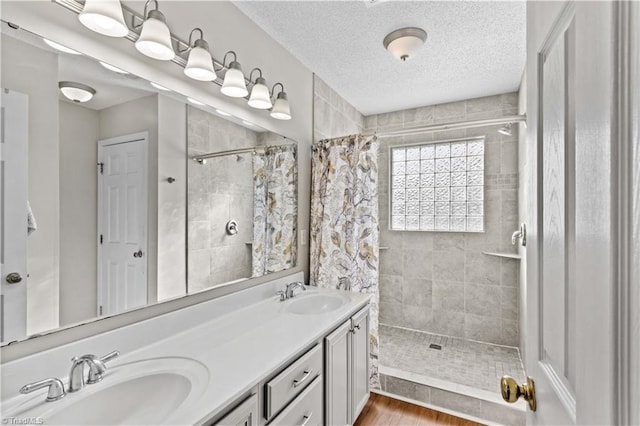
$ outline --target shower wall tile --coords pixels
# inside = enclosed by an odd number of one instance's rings
[[[379,277],[380,297],[381,300],[390,301],[396,303],[403,303],[403,279],[401,275],[382,275],[382,273]]]
[[[465,338],[471,336],[477,340],[514,346],[518,344],[518,306],[517,302],[519,267],[518,260],[496,258],[481,253],[485,251],[517,252],[510,242],[511,233],[519,227],[517,199],[518,189],[517,135],[504,136],[496,132],[502,126],[489,126],[477,128],[435,132],[427,134],[381,138],[381,152],[379,165],[380,223],[380,245],[390,249],[380,251],[380,279],[389,285],[380,298],[382,323],[429,332]],[[484,173],[484,233],[454,233],[389,231],[389,190],[388,149],[393,146],[464,138],[485,136]],[[411,109],[364,117],[361,121],[367,130],[402,127],[412,127],[470,119],[493,118],[517,114],[518,93],[500,95]],[[430,285],[430,293],[423,291],[428,281]],[[394,292],[390,286],[399,286]]]
[[[313,140],[316,141],[328,138],[340,137],[354,134],[361,133],[365,127],[365,120],[361,113],[351,105],[323,81],[314,75],[314,133]],[[371,121],[376,119],[370,119],[368,124],[371,125]]]

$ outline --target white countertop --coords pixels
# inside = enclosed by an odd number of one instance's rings
[[[134,361],[163,357],[181,357],[197,361],[209,371],[208,382],[199,396],[167,417],[165,424],[195,424],[218,414],[260,382],[272,374],[287,360],[304,350],[367,304],[371,295],[333,290],[311,288],[304,293],[298,292],[297,299],[319,292],[339,294],[346,299],[346,303],[333,311],[315,315],[299,315],[288,312],[286,308],[292,300],[280,302],[276,296],[240,308],[154,342],[124,354],[109,364],[108,368],[118,372],[118,366],[125,366]],[[47,409],[58,402],[44,403],[44,391],[36,397],[19,395],[3,403],[3,413],[11,412],[16,405],[35,404]],[[84,397],[83,392],[98,392],[100,388],[109,386],[109,369],[102,382],[88,386],[80,392],[69,395],[61,401]],[[224,297],[217,300],[217,306],[224,302]],[[50,424],[44,415],[45,424]],[[153,325],[153,318],[148,325]],[[199,377],[205,381],[207,377]]]

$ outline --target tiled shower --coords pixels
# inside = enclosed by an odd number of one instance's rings
[[[379,163],[380,262],[380,366],[382,390],[405,398],[464,413],[482,420],[510,424],[524,423],[524,412],[507,406],[500,401],[499,378],[506,373],[520,380],[524,376],[519,350],[519,259],[494,255],[504,253],[516,255],[518,249],[511,244],[511,233],[518,228],[518,134],[516,129],[508,136],[498,132],[502,125],[425,133],[413,136],[381,137]],[[518,114],[518,93],[499,95],[364,117],[365,131],[419,127],[433,124],[488,119]],[[402,156],[416,155],[419,147],[423,148],[419,170],[416,159]],[[416,166],[410,176],[408,166],[412,161]],[[406,175],[398,180],[398,171]],[[400,192],[402,203],[394,192]],[[405,184],[405,191],[396,188]]]
[[[525,379],[519,349],[520,340],[519,305],[520,290],[518,249],[511,244],[511,235],[518,227],[518,131],[515,125],[510,136],[498,132],[502,125],[381,138],[378,162],[379,222],[380,229],[379,288],[380,326],[379,330],[381,391],[440,409],[451,410],[482,421],[503,424],[524,424],[524,406],[504,404],[499,392],[499,378],[506,373],[519,380]],[[453,216],[452,184],[447,211],[436,212],[436,197],[426,202],[433,202],[433,213],[418,194],[418,219],[391,224],[390,219],[393,179],[390,175],[394,161],[389,155],[392,148],[441,142],[457,143],[483,140],[483,153],[465,151],[465,156],[482,157],[481,181],[466,182],[465,203],[474,203],[474,209],[464,223],[465,229],[456,228],[449,219],[449,232],[435,231],[437,216]],[[362,132],[371,133],[448,123],[497,118],[518,114],[518,92],[369,116],[363,116],[316,76],[314,103],[314,140]],[[436,182],[423,181],[423,175],[432,172],[419,167],[417,172],[405,172],[405,187],[410,174],[423,186],[437,190]],[[395,210],[398,215],[416,216],[415,212]],[[485,253],[509,254],[513,257],[501,257]],[[461,155],[449,153],[450,162]],[[426,220],[421,216],[433,216],[433,224]],[[465,172],[477,173],[477,166]],[[481,216],[481,230],[476,221]],[[406,209],[411,200],[405,199]],[[414,230],[396,230],[403,227]]]

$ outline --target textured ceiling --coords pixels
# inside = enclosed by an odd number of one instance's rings
[[[371,6],[366,1],[236,1],[235,5],[361,112],[367,115],[509,92],[517,90],[524,70],[526,55],[526,3],[522,1],[489,2],[477,1],[380,1]],[[428,40],[415,58],[403,63],[384,49],[382,41],[386,34],[396,29],[409,26],[422,27],[428,34]]]

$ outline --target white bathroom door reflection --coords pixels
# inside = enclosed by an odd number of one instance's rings
[[[147,305],[147,141],[146,134],[99,141],[98,157],[99,161],[98,242],[98,316],[117,314],[130,309]]]
[[[2,261],[2,278],[0,296],[0,339],[3,343],[25,338],[27,326],[27,266],[28,206],[27,193],[28,167],[27,163],[28,137],[28,99],[27,95],[3,89],[1,106],[1,144],[2,148],[1,165],[1,190],[0,209],[3,213],[1,234],[0,257]],[[19,282],[8,277],[9,273],[21,278]]]

